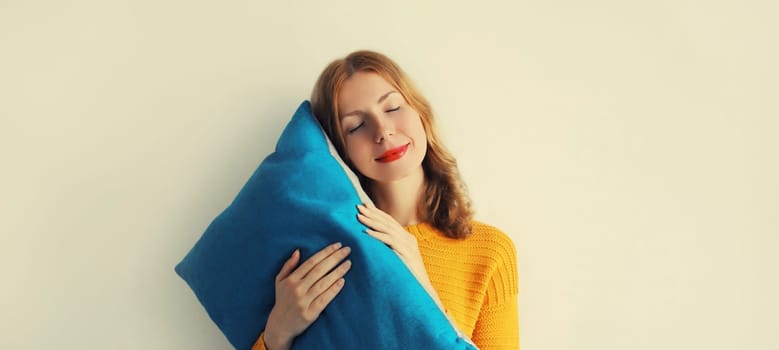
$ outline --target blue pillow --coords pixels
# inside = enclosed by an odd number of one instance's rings
[[[362,190],[356,177],[343,163],[312,113],[308,101],[304,101],[294,114],[277,143],[275,152],[264,159],[230,205],[213,220],[191,250],[175,268],[176,273],[186,281],[210,316],[236,349],[250,349],[266,325],[267,318],[274,304],[275,276],[296,248],[300,248],[302,262],[327,245],[337,241],[351,247],[352,267],[345,277],[346,283],[339,295],[328,305],[316,321],[293,342],[293,349],[472,349],[476,348],[452,323],[418,282],[397,255],[388,246],[364,233],[365,226],[358,221],[356,205],[370,200]]]

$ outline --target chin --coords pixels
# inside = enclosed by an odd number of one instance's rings
[[[375,169],[369,177],[374,181],[381,183],[387,183],[401,180],[412,175],[417,171],[422,171],[422,160],[415,161],[410,165],[408,161],[411,159],[401,159],[400,162],[405,161],[404,163],[394,164],[396,166],[386,166],[385,164],[379,165],[385,169]]]

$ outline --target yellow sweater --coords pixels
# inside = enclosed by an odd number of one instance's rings
[[[453,318],[460,330],[471,338],[480,349],[519,349],[518,290],[518,282],[516,249],[511,239],[497,228],[476,221],[472,223],[472,235],[463,240],[447,238],[429,224],[423,223],[409,226],[405,229],[416,237],[427,273],[446,310],[447,314]],[[252,350],[266,350],[262,333]]]

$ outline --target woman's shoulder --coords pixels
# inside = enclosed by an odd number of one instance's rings
[[[501,256],[512,260],[516,259],[516,248],[512,238],[500,229],[496,227],[477,220],[472,220],[471,223],[472,232],[468,240],[480,248],[490,252],[495,256]]]
[[[511,237],[496,227],[473,219],[472,224],[472,233],[470,239],[480,243],[476,245],[482,253],[481,255],[489,261],[487,272],[489,276],[491,287],[487,288],[487,294],[484,300],[485,305],[502,305],[511,299],[516,300],[516,296],[518,292],[518,270],[516,249],[513,241]]]
[[[482,240],[486,240],[494,243],[498,245],[509,245],[513,247],[514,243],[510,236],[500,229],[496,227],[477,220],[471,220],[471,228],[472,230],[471,237],[477,239]]]

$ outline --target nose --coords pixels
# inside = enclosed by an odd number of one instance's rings
[[[376,135],[375,142],[380,143],[384,141],[388,137],[394,134],[394,129],[390,122],[386,120],[381,120],[377,121]]]
[[[376,143],[382,143],[387,137],[391,136],[395,133],[389,125],[386,124],[389,124],[385,122],[381,122],[377,125],[376,132]]]

